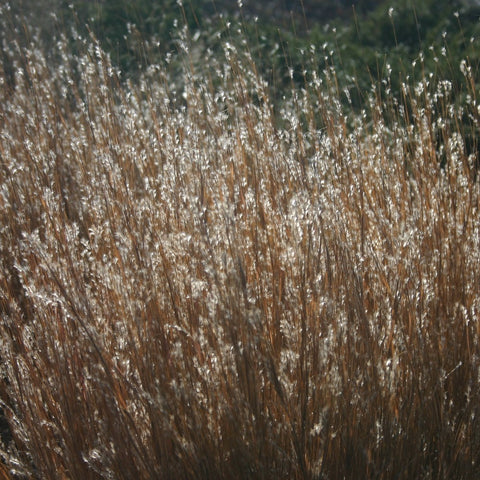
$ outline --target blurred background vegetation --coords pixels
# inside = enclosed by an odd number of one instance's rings
[[[293,85],[300,88],[307,79],[303,76],[307,66],[322,69],[328,64],[334,66],[339,84],[350,92],[345,99],[354,107],[363,108],[373,83],[392,90],[397,97],[403,81],[423,78],[425,73],[452,81],[456,95],[462,95],[463,76],[459,65],[465,59],[472,67],[473,77],[477,77],[480,52],[473,41],[480,35],[480,0],[386,0],[283,0],[259,2],[251,0],[135,0],[17,0],[10,3],[3,2],[4,25],[1,34],[4,45],[20,35],[27,41],[34,30],[46,45],[62,31],[69,33],[73,27],[83,35],[93,34],[121,70],[124,78],[134,78],[150,63],[162,63],[168,58],[171,71],[175,73],[180,33],[184,26],[195,50],[192,57],[198,69],[209,68],[206,58],[221,54],[221,41],[225,39],[249,50],[261,73],[271,86],[273,96],[279,98]],[[3,52],[3,66],[8,69],[11,62]]]

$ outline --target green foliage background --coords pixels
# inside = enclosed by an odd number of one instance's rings
[[[406,78],[418,80],[429,74],[451,80],[457,95],[462,95],[463,76],[458,65],[464,59],[472,66],[474,78],[478,76],[479,53],[472,41],[480,35],[480,7],[472,0],[426,0],[419,2],[412,0],[284,0],[260,2],[229,0],[137,0],[133,2],[125,0],[18,0],[10,5],[7,26],[0,34],[4,41],[26,34],[21,22],[39,30],[39,35],[47,44],[61,31],[69,32],[72,26],[86,36],[93,33],[126,78],[134,77],[151,63],[162,63],[168,56],[173,73],[179,68],[178,43],[179,32],[185,27],[191,38],[196,38],[196,69],[208,68],[205,61],[208,56],[221,56],[220,42],[225,39],[249,50],[259,70],[271,86],[273,97],[279,99],[292,87],[291,72],[295,87],[301,87],[307,79],[303,75],[306,66],[322,69],[327,65],[334,65],[340,86],[349,91],[351,106],[364,108],[372,83],[378,83],[379,89],[388,88],[399,98],[402,83]],[[8,59],[4,58],[4,65],[8,65]]]

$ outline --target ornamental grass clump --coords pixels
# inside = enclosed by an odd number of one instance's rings
[[[36,43],[6,51],[13,65],[13,77],[3,71],[0,107],[0,315],[1,403],[12,439],[3,438],[2,468],[11,478],[72,479],[230,478],[341,479],[475,478],[480,463],[480,268],[479,191],[476,150],[466,143],[465,127],[479,128],[474,73],[466,60],[463,96],[458,96],[448,81],[425,76],[417,83],[405,79],[400,98],[374,85],[361,112],[351,108],[326,51],[326,69],[306,71],[304,88],[294,88],[278,106],[244,46],[224,42],[222,57],[206,57],[203,69],[190,60],[188,40],[185,44],[182,78],[172,78],[166,65],[151,65],[138,80],[124,81],[94,38],[76,38],[76,54],[62,37],[48,59]]]

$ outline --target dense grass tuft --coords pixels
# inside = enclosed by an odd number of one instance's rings
[[[355,114],[349,107],[334,70],[309,71],[304,90],[293,89],[280,110],[274,108],[266,86],[246,52],[225,42],[225,60],[199,74],[185,44],[185,70],[173,83],[163,66],[152,65],[138,83],[123,82],[96,42],[79,42],[74,56],[64,40],[58,43],[53,66],[35,45],[11,53],[14,77],[1,76],[0,123],[0,354],[3,381],[0,396],[13,439],[3,450],[3,462],[12,477],[52,479],[243,478],[475,479],[480,463],[480,270],[479,189],[475,137],[466,143],[465,118],[475,130],[479,117],[471,68],[464,62],[464,96],[455,96],[448,81],[405,82],[401,99],[372,87],[368,110]]]

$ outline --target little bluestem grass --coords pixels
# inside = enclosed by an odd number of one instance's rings
[[[479,117],[474,76],[466,58],[464,94],[460,102],[447,79],[435,80],[426,74],[419,83],[405,81],[400,98],[373,85],[364,111],[351,110],[325,51],[327,69],[318,72],[312,62],[303,88],[294,88],[278,107],[245,48],[225,40],[222,59],[210,57],[201,69],[185,35],[182,77],[172,78],[166,65],[151,65],[139,80],[124,81],[94,39],[77,38],[76,52],[60,37],[51,63],[36,43],[4,51],[14,65],[14,79],[3,73],[0,108],[0,351],[2,378],[0,397],[14,440],[3,446],[2,461],[12,478],[73,479],[222,478],[351,479],[474,478],[480,462],[479,320],[480,298],[479,191],[476,154],[465,145],[465,117],[476,130]]]

